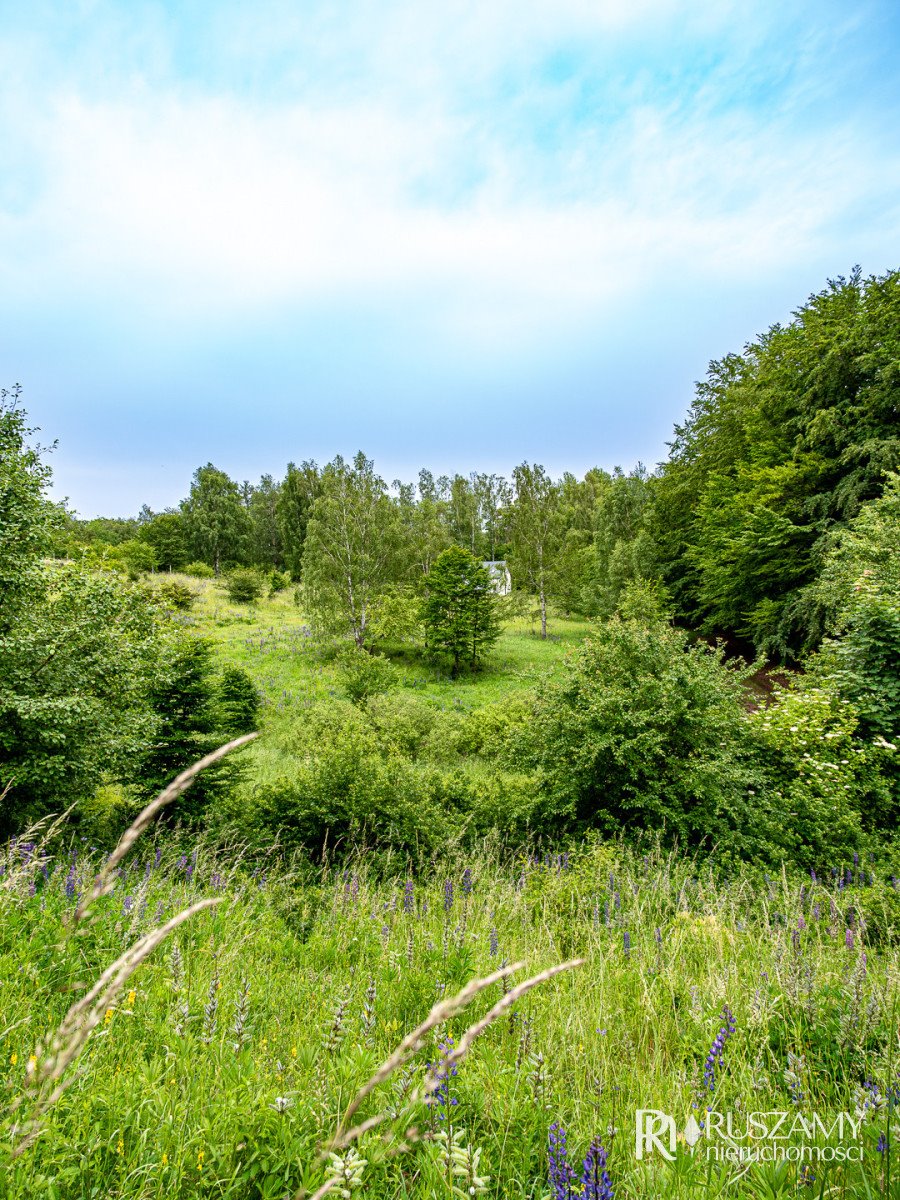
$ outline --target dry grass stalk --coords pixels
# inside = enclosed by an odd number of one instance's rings
[[[325,1152],[342,1150],[388,1119],[390,1114],[381,1112],[348,1129],[347,1124],[369,1094],[420,1049],[428,1032],[461,1011],[477,994],[522,968],[523,964],[518,963],[498,970],[485,978],[473,980],[454,996],[435,1004],[423,1022],[404,1038],[398,1047],[363,1086],[349,1106],[334,1136],[325,1148]],[[518,985],[502,997],[487,1013],[464,1032],[458,1044],[447,1058],[447,1063],[458,1063],[468,1052],[477,1037],[531,989],[561,973],[584,964],[585,959],[574,959],[545,970]],[[436,1080],[431,1080],[411,1094],[408,1104],[412,1107],[437,1087]],[[329,1179],[308,1200],[320,1200],[335,1186],[337,1181]],[[302,1200],[306,1193],[302,1189],[293,1200]],[[408,1130],[406,1135],[408,1142],[412,1131]]]
[[[222,903],[222,898],[209,898],[195,904],[177,914],[164,925],[148,933],[125,952],[106,970],[88,994],[71,1007],[54,1035],[49,1054],[42,1058],[37,1054],[29,1064],[28,1072],[34,1092],[34,1114],[26,1124],[27,1133],[13,1151],[13,1157],[17,1157],[35,1140],[40,1130],[40,1119],[57,1101],[72,1081],[63,1079],[66,1070],[82,1051],[91,1033],[100,1023],[138,966],[178,927],[200,911]]]
[[[33,1106],[32,1116],[14,1131],[23,1135],[11,1154],[13,1158],[22,1154],[40,1133],[42,1117],[57,1101],[72,1081],[63,1078],[67,1069],[82,1051],[91,1033],[98,1025],[136,969],[170,933],[197,913],[222,902],[222,898],[209,898],[192,905],[174,916],[164,925],[145,934],[106,969],[86,995],[72,1005],[52,1038],[48,1053],[42,1057],[41,1048],[29,1062],[28,1077]],[[181,773],[139,815],[123,835],[88,896],[76,909],[75,922],[82,919],[94,901],[112,889],[112,874],[139,836],[162,809],[186,790],[202,770],[259,735],[252,733],[235,739],[206,756]],[[70,810],[50,826],[48,837],[68,814]],[[21,1098],[10,1107],[14,1111],[23,1103]]]
[[[33,875],[35,862],[40,859],[44,847],[54,836],[70,815],[75,805],[73,804],[61,814],[55,817],[48,815],[27,828],[17,839],[20,844],[37,838],[34,848],[28,858],[12,865],[0,881],[0,888],[7,890],[14,889],[20,881]],[[12,786],[9,782],[0,795],[0,804]]]
[[[476,1038],[490,1025],[500,1017],[531,989],[561,973],[575,968],[584,964],[585,960],[579,958],[562,963],[546,969],[535,976],[519,984],[501,998],[485,1015],[466,1030],[445,1060],[448,1068],[462,1060],[468,1052]],[[429,1094],[437,1084],[432,1082],[431,1086],[426,1089]]]
[[[336,1179],[330,1179],[323,1184],[310,1198],[310,1200],[319,1200],[334,1189],[337,1185],[339,1181]]]
[[[83,919],[90,906],[100,897],[113,889],[112,874],[138,838],[160,811],[184,792],[191,784],[199,773],[233,751],[258,737],[258,733],[249,733],[233,740],[215,750],[183,771],[152,801],[140,813],[125,832],[96,879],[93,887],[76,909],[75,918],[76,923]]]
[[[422,1023],[407,1035],[396,1049],[381,1065],[361,1089],[348,1107],[328,1148],[336,1149],[349,1143],[344,1131],[348,1123],[371,1092],[388,1078],[422,1048],[425,1036],[438,1025],[452,1018],[478,994],[521,968],[524,964],[518,963],[500,969],[486,977],[470,981],[459,993],[436,1003]]]

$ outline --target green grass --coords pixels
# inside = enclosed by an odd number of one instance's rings
[[[308,633],[308,626],[289,589],[248,606],[231,604],[222,588],[214,582],[175,575],[198,592],[198,601],[188,616],[195,629],[215,642],[225,663],[246,669],[257,681],[270,705],[292,708],[300,701],[340,691],[338,672]],[[541,639],[534,623],[523,617],[507,622],[499,640],[481,670],[451,679],[448,667],[426,661],[416,644],[378,646],[374,648],[388,655],[400,674],[401,687],[441,704],[470,709],[530,687],[561,670],[565,653],[579,644],[591,626],[585,619],[554,617],[547,640]]]
[[[5,1170],[1,1194],[11,1198],[284,1197],[326,1178],[318,1153],[356,1089],[438,998],[505,960],[524,960],[528,973],[578,955],[585,965],[536,989],[482,1035],[450,1084],[449,1121],[480,1154],[489,1197],[548,1197],[547,1140],[550,1123],[563,1123],[576,1167],[594,1135],[606,1146],[616,1197],[809,1196],[851,1197],[890,1194],[877,1139],[888,1128],[888,1109],[870,1105],[858,1135],[864,1162],[815,1168],[815,1184],[799,1187],[796,1165],[736,1168],[708,1161],[705,1138],[691,1152],[682,1143],[675,1163],[635,1159],[635,1110],[655,1107],[684,1120],[710,1106],[742,1123],[747,1111],[829,1116],[857,1109],[865,1080],[878,1084],[880,1101],[897,1078],[895,1037],[900,959],[894,941],[898,894],[889,887],[827,887],[738,877],[716,882],[692,861],[655,853],[643,859],[615,846],[587,847],[567,860],[504,863],[487,850],[415,880],[406,903],[406,878],[376,881],[361,862],[333,870],[258,861],[200,846],[191,872],[163,843],[159,866],[148,844],[83,933],[70,932],[66,877],[82,892],[99,865],[89,853],[48,863],[47,874],[10,848],[0,911],[0,1007],[5,1015],[0,1073],[10,1103],[26,1095],[26,1063],[85,985],[146,928],[200,897],[216,895],[225,903],[195,918],[140,968],[89,1040],[70,1087],[50,1111],[38,1142]],[[455,1037],[502,994],[499,984],[427,1042],[407,1078],[399,1075],[376,1090],[361,1115],[393,1110],[387,1138],[369,1133],[358,1147],[367,1160],[360,1197],[450,1197],[430,1131],[443,1126],[436,1108],[405,1105],[445,1037]],[[727,1003],[737,1023],[710,1087],[703,1067]],[[249,988],[242,1030],[235,1024],[243,987]]]

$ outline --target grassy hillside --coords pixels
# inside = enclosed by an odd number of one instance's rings
[[[5,1171],[3,1196],[24,1198],[288,1197],[323,1185],[329,1170],[318,1154],[357,1089],[438,999],[505,961],[525,963],[517,978],[578,955],[585,964],[538,987],[486,1030],[428,1103],[410,1099],[449,1044],[503,995],[499,983],[429,1035],[421,1051],[365,1101],[359,1117],[389,1113],[386,1123],[360,1139],[361,1196],[384,1199],[480,1194],[506,1200],[583,1194],[549,1186],[548,1141],[552,1124],[564,1127],[577,1177],[592,1137],[603,1143],[615,1197],[852,1197],[888,1194],[887,1133],[899,1078],[895,1032],[900,971],[897,892],[871,885],[863,865],[849,876],[799,886],[740,877],[718,882],[683,856],[645,856],[600,846],[554,860],[503,862],[488,852],[447,863],[436,875],[376,882],[361,863],[319,871],[197,848],[181,859],[162,842],[143,846],[80,935],[67,923],[100,863],[89,851],[46,863],[25,847],[9,849],[0,917],[0,1003],[6,1016],[0,1073],[10,1101],[27,1098],[28,1060],[60,1020],[77,990],[157,922],[203,896],[223,902],[187,923],[130,978],[92,1033],[70,1087],[48,1111],[35,1147]],[[863,1162],[729,1164],[714,1157],[728,1145],[710,1112],[731,1114],[733,1145],[741,1147],[857,1146]],[[691,1114],[705,1124],[696,1147],[680,1142],[675,1162],[635,1156],[635,1112],[648,1107],[673,1115],[681,1132]],[[479,1158],[477,1174],[483,1185],[446,1173],[437,1132],[449,1129]],[[791,1137],[742,1139],[749,1113],[785,1113]],[[840,1111],[861,1122],[829,1137],[794,1122],[816,1112],[830,1131]]]

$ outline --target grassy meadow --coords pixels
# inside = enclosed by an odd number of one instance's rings
[[[188,920],[124,982],[63,1079],[68,1085],[40,1118],[37,1141],[8,1165],[0,1186],[9,1198],[292,1197],[318,1193],[383,1198],[485,1195],[500,1198],[900,1195],[891,1164],[891,1112],[898,1093],[897,1035],[900,905],[893,881],[877,880],[864,862],[814,880],[738,872],[723,878],[687,855],[592,841],[555,854],[510,853],[497,842],[448,852],[422,867],[360,854],[335,864],[286,853],[276,843],[264,853],[159,829],[144,834],[83,922],[73,919],[105,857],[89,844],[9,843],[0,880],[2,1078],[13,1113],[6,1132],[10,1149],[33,1127],[36,1079],[69,1004],[146,932],[203,898],[219,902]],[[289,591],[247,607],[231,606],[212,582],[189,581],[200,594],[194,609],[178,618],[214,640],[224,663],[251,671],[264,696],[260,740],[245,750],[245,775],[267,769],[268,742],[323,697],[341,695],[340,673],[311,639]],[[509,623],[484,672],[455,681],[399,647],[391,651],[400,687],[446,710],[472,711],[554,674],[588,626],[559,619],[548,642],[535,637],[527,620]],[[325,1151],[355,1093],[437,1002],[505,964],[524,964],[428,1032],[420,1048],[366,1097],[355,1120],[381,1115],[381,1122],[329,1159]],[[833,1126],[839,1112],[852,1118],[840,1134],[861,1160],[729,1162],[715,1153],[727,1147],[836,1147]],[[460,1062],[442,1068],[467,1029],[520,980],[573,958],[584,962],[534,988],[489,1024]],[[635,1157],[635,1113],[644,1108],[674,1115],[680,1135],[674,1162],[657,1152]],[[791,1137],[742,1139],[741,1123],[749,1113],[782,1113]],[[712,1133],[727,1113],[730,1142]],[[583,1162],[593,1144],[590,1182],[582,1182]],[[806,1128],[812,1112],[825,1124]]]
[[[74,994],[149,929],[200,898],[221,901],[188,921],[136,971],[104,1013],[34,1145],[7,1168],[1,1188],[8,1197],[280,1197],[312,1194],[341,1168],[319,1154],[357,1090],[437,1000],[505,963],[524,962],[516,980],[576,956],[583,964],[533,989],[478,1037],[467,1057],[440,1079],[441,1056],[504,993],[495,983],[461,1014],[430,1032],[420,1052],[369,1095],[356,1119],[384,1113],[386,1120],[355,1143],[365,1167],[342,1155],[351,1179],[344,1192],[377,1198],[485,1195],[500,1198],[609,1195],[576,1185],[592,1138],[602,1142],[612,1195],[638,1197],[895,1195],[887,1139],[897,1080],[896,1019],[900,961],[895,943],[896,891],[869,882],[865,869],[825,882],[714,878],[685,857],[595,845],[547,859],[503,860],[490,850],[446,863],[434,875],[374,879],[363,860],[335,868],[230,854],[199,843],[187,853],[150,833],[86,921],[72,931],[72,914],[101,863],[87,847],[46,863],[25,845],[7,852],[2,923],[3,1078],[8,1101],[27,1100],[16,1116],[26,1126],[29,1058],[61,1020]],[[635,1110],[650,1108],[685,1119],[729,1112],[737,1125],[750,1112],[784,1112],[795,1136],[766,1145],[829,1143],[797,1132],[795,1116],[816,1112],[830,1129],[839,1111],[860,1122],[843,1144],[861,1147],[862,1163],[731,1165],[709,1159],[705,1136],[691,1150],[682,1140],[675,1161],[635,1157]],[[547,1175],[550,1126],[564,1128],[576,1182],[571,1186]],[[457,1139],[457,1174],[447,1172],[441,1130]],[[429,1077],[428,1063],[438,1064],[438,1087],[425,1102],[414,1095]]]

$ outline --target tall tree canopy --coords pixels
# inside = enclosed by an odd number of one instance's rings
[[[244,556],[249,527],[249,520],[239,487],[227,474],[209,463],[195,471],[189,495],[182,505],[185,527],[190,546],[196,557],[212,566],[217,574],[227,562],[240,562]]]
[[[654,521],[664,576],[683,619],[706,630],[737,633],[771,654],[793,658],[821,638],[822,622],[813,584],[833,530],[853,518],[864,502],[881,494],[885,472],[900,466],[900,271],[864,280],[857,269],[848,277],[835,280],[798,310],[788,326],[776,325],[742,352],[711,363],[684,424],[676,427],[674,442],[657,490]]]

